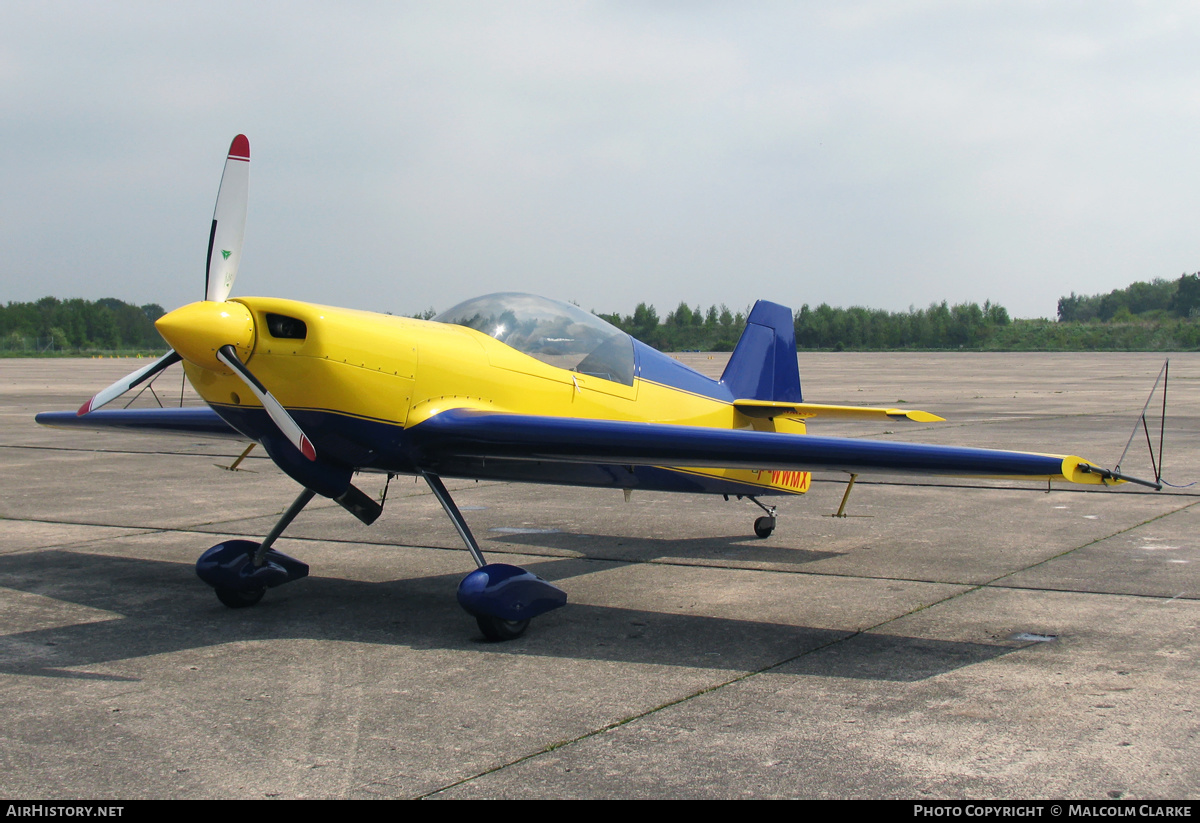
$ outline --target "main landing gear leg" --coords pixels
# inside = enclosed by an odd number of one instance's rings
[[[253,606],[261,600],[266,590],[308,576],[309,568],[306,564],[272,549],[272,545],[316,494],[306,487],[283,514],[261,543],[245,540],[230,540],[213,546],[198,559],[196,566],[197,575],[214,588],[217,598],[225,605],[232,608]]]
[[[424,479],[455,526],[478,568],[463,578],[458,587],[457,597],[461,607],[476,619],[479,628],[488,640],[497,641],[515,639],[524,633],[531,619],[566,603],[566,594],[558,588],[525,570],[508,564],[487,564],[482,552],[467,523],[438,475],[422,471]]]

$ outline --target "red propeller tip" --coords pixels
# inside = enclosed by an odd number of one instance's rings
[[[239,134],[232,141],[228,155],[229,159],[237,159],[249,161],[250,157],[250,148],[248,139],[245,135]]]
[[[95,398],[90,398],[81,405],[77,412],[77,416],[82,416],[90,412],[93,402]]]
[[[307,437],[308,436],[301,434],[301,453],[310,461],[316,461],[316,456],[315,449]]]

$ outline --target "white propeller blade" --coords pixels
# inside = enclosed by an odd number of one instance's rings
[[[238,271],[244,236],[247,210],[250,149],[248,139],[239,133],[232,141],[223,174],[216,203],[210,236],[206,276],[206,300],[222,302],[228,297]]]
[[[278,428],[307,459],[315,461],[316,455],[314,446],[287,411],[268,391],[239,359],[234,348],[229,344],[218,349],[216,356],[223,363],[231,368],[245,383],[260,401],[271,418]]]
[[[243,243],[247,209],[250,150],[248,139],[239,133],[232,141],[219,188],[210,234],[206,275],[206,300],[220,302],[227,299],[238,271]],[[97,393],[80,407],[77,414],[81,416],[98,409],[182,359],[178,353],[173,350],[149,365],[123,378]],[[272,402],[297,432],[300,431],[272,397]],[[269,403],[263,401],[274,420],[277,415]],[[281,422],[279,428],[287,430]]]
[[[81,416],[100,408],[141,383],[183,358],[173,350],[145,367],[130,374],[97,393],[79,408],[76,415]]]

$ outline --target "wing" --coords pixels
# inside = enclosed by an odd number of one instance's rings
[[[94,411],[80,417],[74,412],[43,412],[36,415],[36,422],[47,426],[95,431],[112,429],[156,433],[193,435],[246,441],[247,437],[236,430],[218,416],[210,407],[200,407],[106,410]]]
[[[555,462],[683,467],[867,471],[1025,479],[1065,479],[1078,483],[1097,484],[1114,479],[1130,479],[1074,456],[827,437],[630,422],[506,414],[457,409],[443,412],[408,430],[424,457],[436,459],[439,455]]]

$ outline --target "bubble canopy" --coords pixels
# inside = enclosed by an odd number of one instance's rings
[[[434,321],[468,327],[488,335],[521,352],[553,366],[628,385],[633,385],[635,359],[632,338],[603,320],[570,304],[530,294],[506,292],[492,294],[467,300],[434,317]]]

